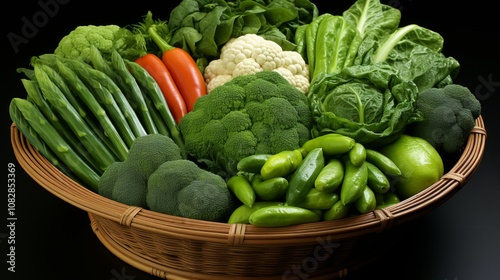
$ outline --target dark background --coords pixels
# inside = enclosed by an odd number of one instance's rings
[[[481,102],[488,135],[486,149],[481,165],[466,186],[445,203],[430,213],[404,225],[396,239],[387,244],[386,254],[375,263],[356,273],[352,273],[348,279],[384,278],[389,279],[462,280],[500,280],[500,198],[498,160],[499,156],[496,106],[500,105],[499,37],[496,9],[483,1],[470,2],[464,5],[454,1],[381,1],[402,10],[402,24],[415,23],[440,33],[445,39],[444,53],[457,59],[461,64],[461,71],[456,82],[470,88]],[[81,210],[60,200],[35,183],[16,162],[10,143],[8,104],[12,97],[26,97],[15,68],[27,67],[30,57],[53,51],[59,39],[79,25],[96,24],[112,24],[125,25],[139,22],[149,9],[155,17],[167,18],[170,10],[180,1],[160,1],[148,0],[124,2],[83,1],[71,0],[43,0],[39,1],[13,1],[2,10],[2,53],[4,57],[1,66],[2,129],[3,163],[5,170],[9,162],[16,164],[16,273],[7,272],[6,256],[8,252],[6,219],[2,218],[0,229],[0,239],[1,279],[28,279],[32,277],[47,279],[93,279],[97,280],[126,279],[156,279],[151,276],[123,262],[108,251],[92,232],[87,214]],[[33,22],[33,17],[38,15],[38,28],[30,31],[29,38],[15,50],[6,35],[11,32],[21,35],[26,20]],[[340,13],[349,7],[354,1],[316,1],[321,12]],[[57,4],[57,9],[43,17],[43,10],[39,3]],[[7,209],[6,182],[0,204]]]

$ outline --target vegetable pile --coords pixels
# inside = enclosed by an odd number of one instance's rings
[[[28,68],[18,68],[27,96],[12,98],[9,109],[11,119],[31,145],[66,175],[99,194],[125,204],[138,206],[162,213],[194,219],[272,227],[339,219],[390,206],[419,192],[435,183],[445,173],[442,156],[459,155],[481,112],[481,105],[469,89],[453,82],[459,71],[459,61],[442,53],[444,40],[439,33],[414,24],[400,27],[401,11],[375,0],[358,0],[341,14],[320,13],[315,4],[307,0],[296,1],[288,0],[214,1],[184,0],[164,19],[154,19],[150,10],[141,22],[128,25],[79,26],[62,38],[53,52],[34,56]]]
[[[306,141],[299,149],[282,151],[275,154],[255,154],[242,159],[238,164],[239,173],[228,179],[228,187],[242,203],[230,216],[228,223],[248,223],[259,226],[283,226],[312,221],[341,219],[351,212],[359,213],[367,213],[377,208],[385,207],[399,202],[399,198],[394,192],[390,192],[390,180],[403,174],[393,161],[380,152],[366,148],[350,137],[335,133],[331,133]],[[260,207],[272,205],[272,208]],[[287,219],[280,219],[287,216]]]

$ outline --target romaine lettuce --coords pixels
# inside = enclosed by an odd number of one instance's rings
[[[334,131],[352,137],[357,141],[368,146],[377,146],[386,144],[400,136],[408,124],[420,120],[414,108],[419,92],[432,87],[441,87],[452,82],[459,69],[459,63],[454,58],[445,56],[442,52],[444,40],[439,33],[414,24],[399,27],[400,19],[399,11],[381,3],[377,0],[359,0],[341,15],[351,26],[355,26],[361,37],[353,62],[334,73],[316,73],[309,90],[309,97],[316,124],[314,133],[320,134]],[[341,49],[346,47],[332,44],[336,48]],[[316,51],[316,61],[321,60]],[[352,39],[348,48],[352,49]]]

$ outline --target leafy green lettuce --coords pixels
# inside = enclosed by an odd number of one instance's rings
[[[171,11],[168,23],[170,44],[188,51],[196,60],[209,61],[220,56],[220,48],[232,37],[238,37],[247,33],[258,34],[269,40],[275,41],[285,50],[291,50],[295,48],[294,38],[297,27],[310,22],[318,15],[317,7],[310,0],[238,0],[234,1],[214,0],[184,0]]]
[[[432,87],[440,87],[450,83],[458,72],[459,64],[454,58],[444,56],[442,52],[444,41],[440,34],[414,24],[400,27],[400,13],[397,9],[382,4],[377,0],[359,0],[343,13],[342,17],[356,30],[361,38],[357,44],[355,56],[351,64],[334,72],[317,74],[311,84],[309,95],[316,123],[315,133],[319,134],[334,131],[347,135],[368,146],[379,146],[394,140],[401,135],[408,124],[420,120],[413,108],[419,92]],[[344,43],[352,50],[352,40]],[[343,48],[337,43],[334,48]]]
[[[417,120],[414,110],[414,104],[418,95],[418,89],[413,82],[399,79],[396,74],[395,69],[385,63],[374,65],[359,65],[348,67],[338,74],[322,75],[315,83],[311,84],[309,97],[316,126],[314,133],[320,134],[334,132],[349,136],[366,146],[375,147],[391,142],[400,136],[407,124]]]

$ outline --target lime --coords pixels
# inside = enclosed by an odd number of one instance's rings
[[[392,160],[398,166],[402,173],[400,176],[394,178],[393,184],[396,192],[402,199],[412,196],[430,186],[440,179],[444,172],[444,167],[442,159],[440,155],[434,147],[428,142],[422,138],[406,135],[402,135],[399,139],[381,148],[380,152]]]

